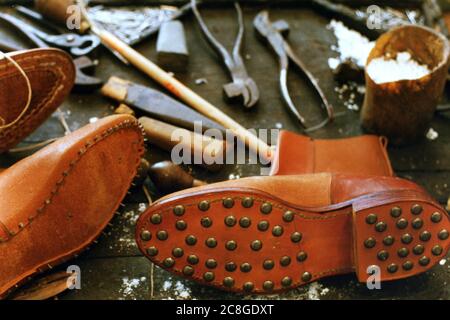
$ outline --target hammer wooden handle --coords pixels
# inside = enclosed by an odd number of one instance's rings
[[[164,194],[169,194],[181,190],[193,187],[201,186],[206,184],[206,182],[196,179],[184,170],[179,166],[169,161],[163,161],[154,164],[150,167],[149,171],[149,175],[152,181],[160,192]]]
[[[147,117],[142,117],[138,120],[144,128],[149,142],[169,152],[177,145],[183,148],[183,150],[190,150],[191,154],[191,159],[202,159],[202,163],[197,163],[212,171],[217,171],[222,167],[225,160],[226,146],[225,142],[181,128]],[[223,160],[222,163],[217,163],[209,164],[204,162],[204,156],[214,160],[216,154]],[[183,137],[180,139],[172,140],[172,137],[175,130],[178,130],[174,138]]]
[[[256,153],[261,155],[264,159],[271,159],[272,155],[272,149],[265,142],[261,140],[230,117],[224,113],[190,89],[138,52],[109,32],[92,26],[93,32],[98,35],[102,42],[117,51],[131,63],[170,91],[189,105],[206,116],[216,121],[234,133],[238,137],[251,149]]]

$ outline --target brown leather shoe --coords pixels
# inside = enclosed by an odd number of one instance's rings
[[[368,277],[367,268],[374,265],[379,266],[382,280],[393,280],[411,276],[426,271],[445,256],[450,244],[449,234],[450,224],[448,214],[419,187],[413,183],[399,178],[385,177],[352,176],[325,173],[299,176],[254,177],[225,182],[187,190],[173,194],[154,203],[140,218],[137,225],[136,237],[140,250],[155,263],[169,271],[197,281],[201,283],[236,292],[269,293],[295,287],[328,276],[356,271],[359,280],[365,282]]]
[[[35,49],[15,52],[8,55],[24,70],[30,81],[32,92],[32,100],[27,112],[11,127],[4,129],[0,129],[0,153],[5,152],[20,142],[40,125],[58,108],[69,93],[74,84],[75,70],[71,57],[66,53],[58,49]],[[25,79],[18,69],[4,57],[0,62],[0,116],[7,124],[12,122],[19,117],[27,102],[27,87]]]
[[[29,276],[72,258],[96,239],[115,213],[126,193],[135,174],[144,150],[142,130],[134,117],[126,115],[106,117],[61,139],[4,171],[0,175],[0,236],[0,297],[6,295],[10,289],[15,287]]]

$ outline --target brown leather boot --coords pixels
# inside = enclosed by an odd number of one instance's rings
[[[87,126],[61,139],[4,171],[0,175],[0,242],[0,297],[5,296],[8,292],[30,276],[72,258],[98,237],[116,211],[125,195],[135,174],[144,150],[142,130],[134,117],[126,115],[108,117]]]
[[[140,218],[137,225],[136,236],[140,250],[155,263],[169,271],[208,285],[235,292],[266,293],[275,292],[298,286],[331,275],[355,272],[361,282],[366,282],[368,277],[367,268],[378,265],[382,281],[404,278],[426,271],[445,256],[450,244],[449,234],[450,226],[449,216],[443,208],[429,197],[425,191],[412,182],[392,177],[351,176],[324,173],[296,176],[256,177],[224,182],[178,192],[155,202]]]
[[[69,93],[74,84],[75,70],[71,57],[66,53],[58,49],[34,49],[32,50],[14,52],[9,55],[25,72],[30,81],[32,92],[31,104],[26,112],[20,117],[27,102],[28,91],[25,79],[18,68],[5,58],[0,60],[0,117],[4,123],[0,122],[0,126],[11,123],[18,119],[16,123],[8,128],[0,129],[0,153],[5,152],[20,142],[40,125],[58,108]]]

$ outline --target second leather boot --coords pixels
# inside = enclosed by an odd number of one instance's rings
[[[140,250],[156,264],[171,272],[202,283],[230,291],[253,293],[269,293],[289,289],[327,276],[355,272],[360,281],[365,282],[369,276],[367,268],[378,268],[382,281],[398,279],[412,276],[428,270],[444,257],[450,246],[449,232],[450,224],[448,215],[442,207],[430,198],[424,190],[412,182],[398,178],[321,173],[321,174],[262,177],[247,178],[199,187],[172,194],[154,203],[140,218],[137,225],[136,238]]]

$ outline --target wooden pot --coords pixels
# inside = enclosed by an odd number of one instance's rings
[[[366,87],[366,92],[361,114],[361,122],[364,129],[377,134],[387,136],[391,143],[398,145],[409,144],[424,136],[429,126],[435,110],[443,92],[448,72],[450,47],[447,38],[429,28],[412,25],[405,25],[393,29],[379,37],[367,60],[365,73]],[[367,72],[367,67],[371,60],[388,54],[394,59],[398,53],[408,51],[414,60],[423,65],[427,65],[431,73],[418,79],[406,80],[377,84],[373,81]]]

